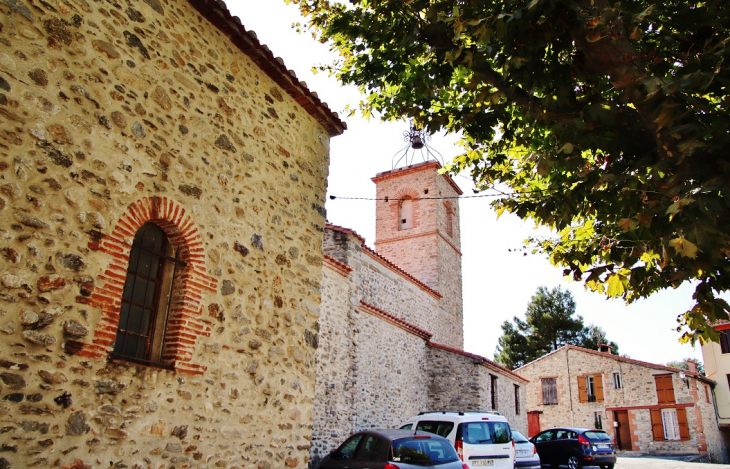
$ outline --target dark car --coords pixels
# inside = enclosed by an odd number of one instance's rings
[[[320,469],[414,469],[426,469],[430,468],[447,469],[469,469],[466,465],[461,462],[452,444],[446,439],[430,433],[420,431],[416,432],[408,430],[387,430],[380,429],[362,431],[352,435],[338,448],[323,459],[320,465]]]
[[[553,428],[542,432],[530,439],[535,445],[542,464],[550,464],[551,466],[566,465],[571,469],[579,469],[585,466],[599,466],[603,469],[613,469],[616,462],[616,455],[612,439],[605,431],[596,429],[578,428]]]

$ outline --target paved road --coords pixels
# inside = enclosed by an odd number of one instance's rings
[[[718,464],[713,464],[683,461],[683,460],[643,457],[623,457],[619,456],[614,469],[730,469],[730,465]],[[597,469],[597,467],[590,466],[590,469]],[[560,466],[561,469],[567,468],[567,466]],[[549,466],[543,466],[544,469]]]
[[[730,465],[714,464],[691,462],[678,460],[642,457],[623,457],[619,456],[614,469],[703,469],[730,469]]]
[[[636,457],[619,457],[614,469],[632,469],[636,468],[645,469],[729,469],[730,465],[690,462],[667,459]]]

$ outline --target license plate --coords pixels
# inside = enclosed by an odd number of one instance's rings
[[[597,447],[602,449],[606,449],[610,447],[609,446],[608,444],[598,444]]]
[[[474,466],[493,466],[494,464],[494,460],[488,459],[484,460],[477,460],[471,461],[471,465]]]
[[[517,450],[516,454],[518,455],[516,456],[527,456],[531,454],[531,451],[529,450]]]

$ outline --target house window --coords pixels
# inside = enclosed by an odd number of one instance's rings
[[[542,384],[542,399],[543,405],[558,405],[557,384],[557,378],[544,378],[541,380]]]
[[[668,408],[655,408],[650,410],[651,421],[653,437],[654,441],[675,440],[681,440],[685,441],[690,439],[689,427],[685,408],[680,408],[670,407]]]
[[[578,382],[579,400],[581,403],[590,402],[604,402],[604,397],[602,377],[600,373],[595,375],[578,376]]]
[[[519,398],[520,386],[516,384],[514,385],[515,399],[515,414],[518,415],[520,414],[520,402]]]
[[[592,376],[586,376],[586,380],[587,398],[588,402],[596,402],[594,377]]]
[[[726,354],[730,353],[730,338],[727,333],[727,331],[720,331],[720,342],[721,350],[722,354]]]
[[[405,230],[413,228],[413,203],[412,199],[408,198],[401,201],[399,208],[399,230]]]
[[[112,357],[144,364],[161,364],[162,360],[165,334],[176,267],[186,265],[176,258],[176,254],[162,229],[149,221],[137,231],[130,254],[129,265],[121,301],[120,317]]]
[[[665,404],[675,404],[675,398],[673,386],[672,375],[668,374],[666,375],[654,375],[656,385],[658,404],[662,405]]]
[[[594,412],[594,427],[597,429],[601,429],[603,428],[602,423],[602,413],[600,412]]]
[[[669,409],[662,409],[661,412],[664,435],[664,440],[680,440],[678,419],[676,409],[673,408]]]
[[[614,387],[615,389],[619,389],[622,388],[621,376],[620,373],[613,373],[613,377]]]
[[[490,375],[491,379],[491,400],[492,410],[496,410],[497,408],[498,399],[497,390],[497,376],[493,375]]]

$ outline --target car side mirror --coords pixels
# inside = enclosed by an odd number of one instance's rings
[[[535,437],[531,438],[530,437],[529,441],[534,444],[536,443],[536,441]]]

